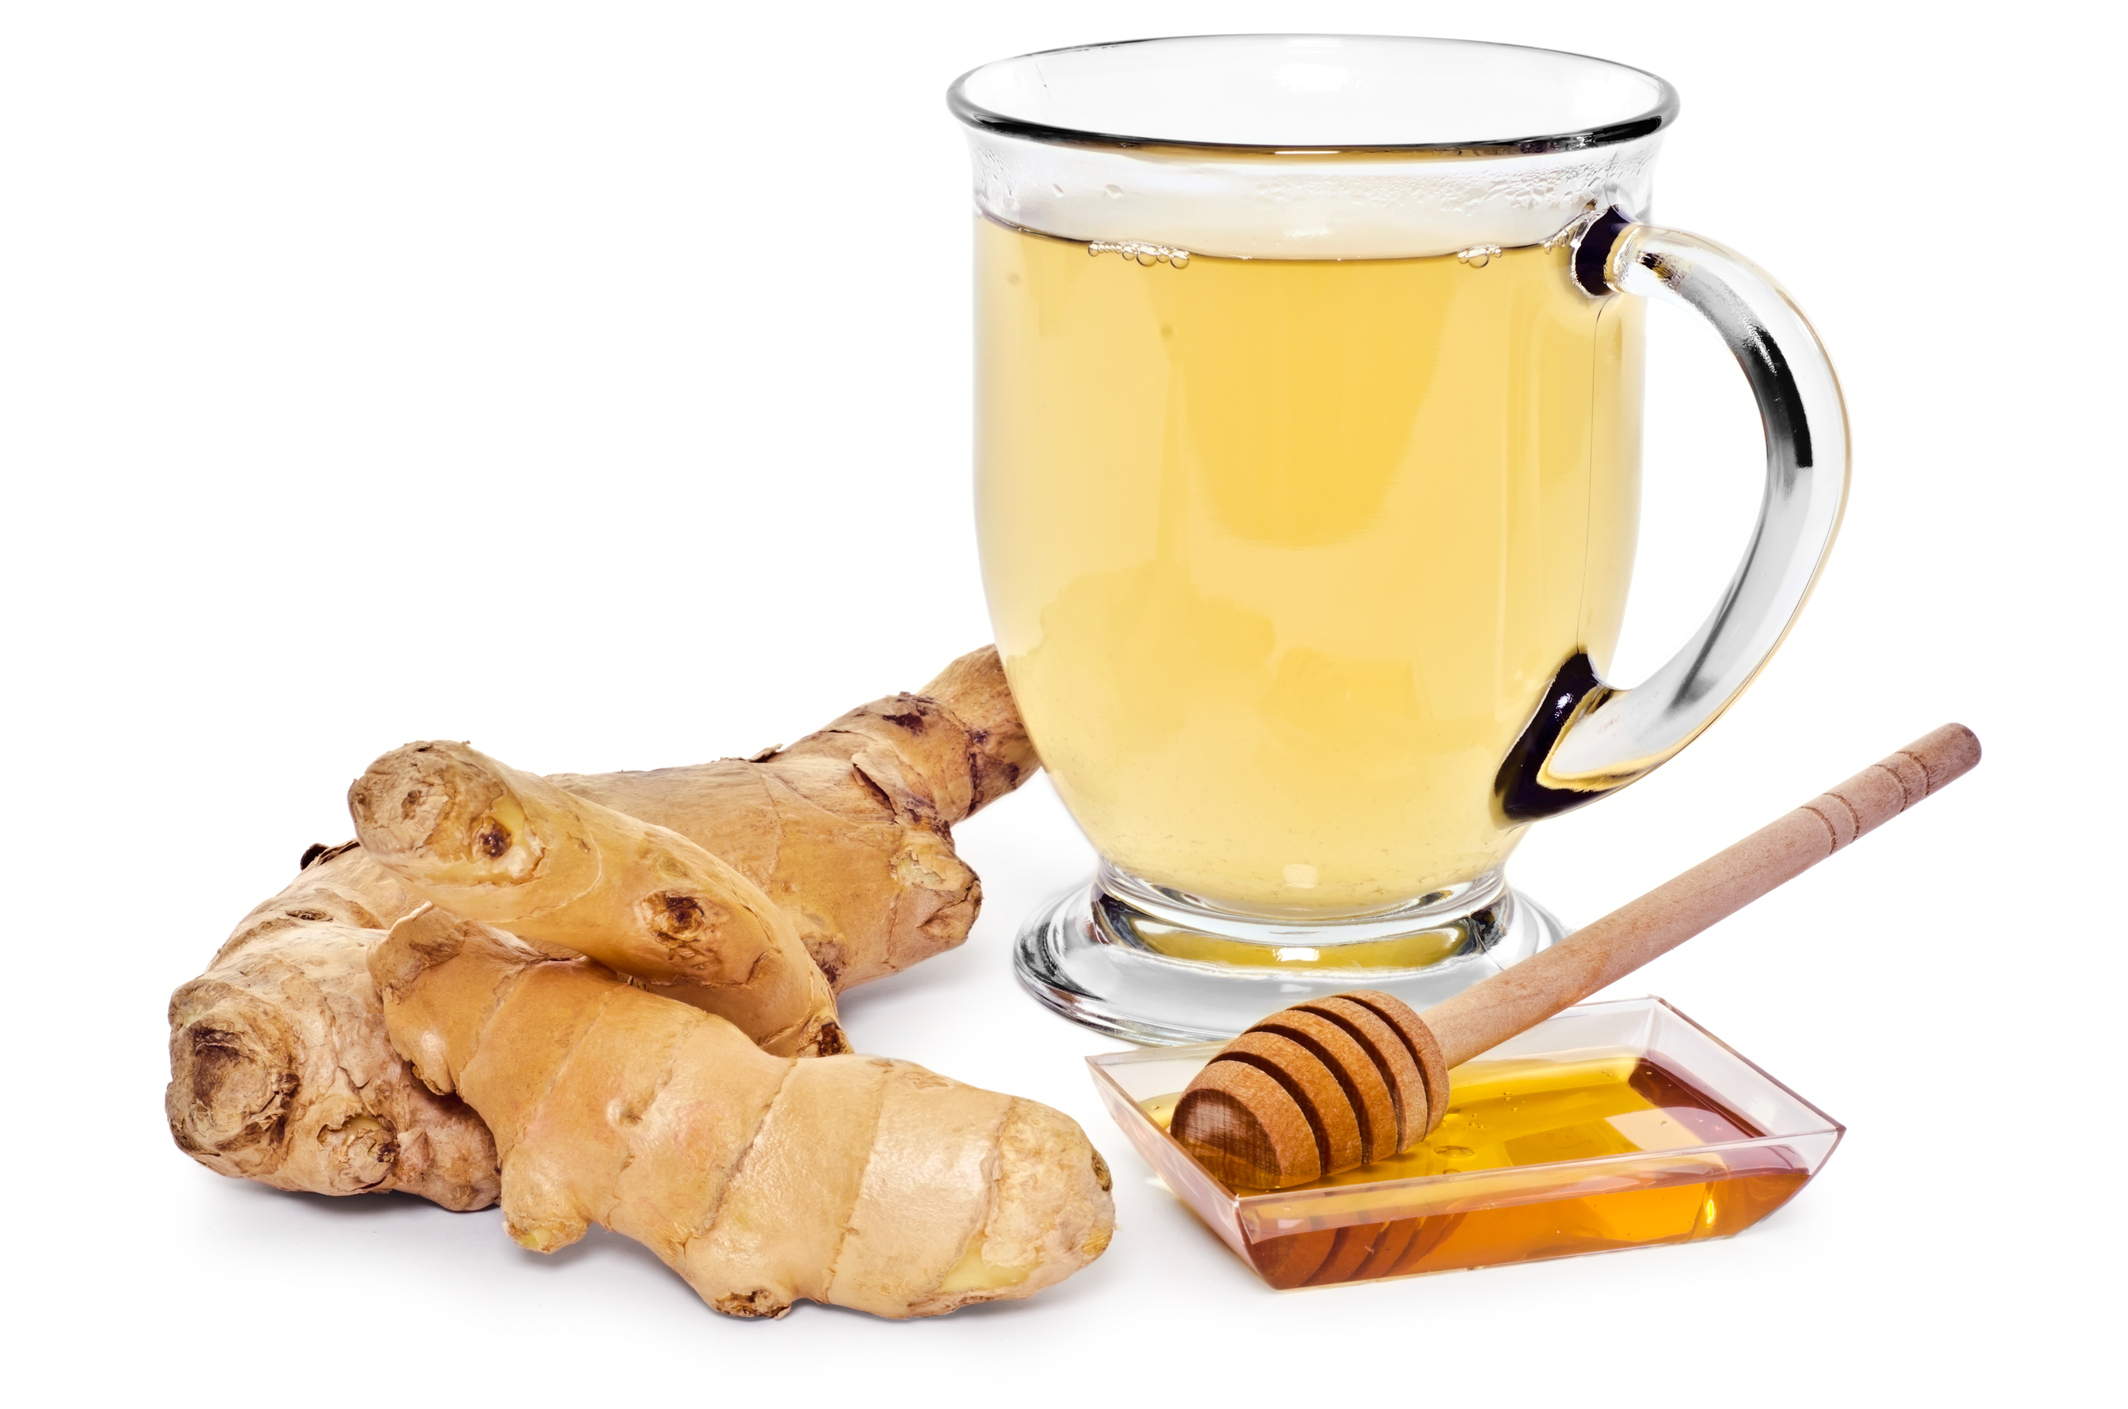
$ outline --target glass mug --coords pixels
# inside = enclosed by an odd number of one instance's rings
[[[1558,939],[1558,921],[1507,887],[1501,868],[1529,823],[1617,790],[1677,753],[1743,691],[1799,612],[1836,532],[1848,478],[1846,425],[1834,371],[1803,316],[1769,277],[1718,244],[1644,224],[1656,147],[1678,110],[1675,90],[1656,76],[1594,58],[1502,45],[1410,38],[1251,35],[1151,40],[1037,53],[972,70],[948,94],[972,147],[976,192],[977,510],[985,592],[1008,676],[1041,759],[1101,859],[1096,877],[1031,918],[1015,950],[1021,980],[1040,1000],[1087,1026],[1143,1042],[1224,1039],[1279,1006],[1356,986],[1387,989],[1422,1009]],[[1637,529],[1644,297],[1678,300],[1713,321],[1744,369],[1765,423],[1768,480],[1755,537],[1727,592],[1692,640],[1643,685],[1623,690],[1601,678],[1621,626]]]

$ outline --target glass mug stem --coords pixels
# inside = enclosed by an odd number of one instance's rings
[[[1749,684],[1799,612],[1837,529],[1848,474],[1845,418],[1832,369],[1806,321],[1772,281],[1720,245],[1635,222],[1676,96],[1660,79],[1597,59],[1454,41],[1234,35],[1098,47],[1007,60],[965,75],[949,96],[974,148],[977,204],[978,521],[991,618],[1024,719],[1062,798],[1103,859],[1098,876],[1028,921],[1015,960],[1030,992],[1077,1022],[1143,1042],[1219,1039],[1302,997],[1371,985],[1427,1007],[1559,938],[1558,922],[1507,885],[1501,868],[1527,825],[1620,788],[1677,754]],[[1648,296],[1680,301],[1712,320],[1746,371],[1767,431],[1767,490],[1752,548],[1694,639],[1642,686],[1618,689],[1601,678],[1622,619],[1637,519],[1642,306]]]
[[[1015,949],[1015,966],[1023,986],[1045,1005],[1082,1025],[1131,1041],[1159,1045],[1226,1040],[1277,1008],[1362,987],[1387,988],[1421,1010],[1563,938],[1567,931],[1547,910],[1512,891],[1498,870],[1382,912],[1330,920],[1236,915],[1140,880],[1103,861],[1091,887],[1079,885],[1043,906],[1022,928]]]

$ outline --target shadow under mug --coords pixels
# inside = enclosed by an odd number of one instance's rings
[[[1053,783],[1102,858],[1096,878],[1046,906],[1022,929],[1015,964],[1034,996],[1082,1024],[1140,1042],[1227,1038],[1278,1006],[1361,985],[1387,990],[1423,1009],[1558,939],[1559,923],[1504,882],[1503,863],[1530,823],[1621,788],[1680,751],[1746,688],[1799,612],[1835,535],[1848,480],[1846,423],[1832,366],[1801,313],[1770,278],[1719,244],[1643,223],[1656,149],[1678,103],[1661,78],[1599,59],[1510,46],[1428,39],[1253,35],[1152,40],[1033,54],[972,70],[948,94],[973,149],[977,219],[977,504],[986,598],[1014,694]],[[1755,536],[1727,591],[1692,639],[1643,685],[1617,689],[1601,678],[1621,625],[1637,528],[1644,298],[1678,301],[1711,320],[1744,369],[1766,430],[1767,485]]]

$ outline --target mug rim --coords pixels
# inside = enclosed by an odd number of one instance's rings
[[[957,120],[978,131],[1053,145],[1210,156],[1316,160],[1351,155],[1393,155],[1411,158],[1484,158],[1579,151],[1636,141],[1663,130],[1675,122],[1681,104],[1676,88],[1660,76],[1637,67],[1571,51],[1489,41],[1429,36],[1245,32],[1241,33],[1162,36],[1066,46],[994,60],[964,72],[947,89],[947,106]],[[1058,125],[999,112],[975,102],[967,93],[971,79],[1002,66],[1055,55],[1156,45],[1229,40],[1293,40],[1298,39],[1351,41],[1512,51],[1567,58],[1638,76],[1654,85],[1656,96],[1652,106],[1630,116],[1581,128],[1528,135],[1448,141],[1311,144],[1273,144],[1181,139]]]

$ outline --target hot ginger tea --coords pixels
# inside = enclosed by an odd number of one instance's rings
[[[978,506],[987,593],[1014,694],[1059,792],[1102,856],[1140,878],[1238,911],[1327,916],[1395,906],[1492,871],[1515,842],[1490,805],[1494,775],[1560,665],[1578,651],[1605,666],[1624,610],[1637,513],[1642,324],[1635,299],[1591,299],[1570,281],[1564,245],[1394,260],[1242,260],[1083,244],[1013,229],[978,221]]]
[[[1451,1109],[1419,1149],[1305,1186],[1298,1190],[1362,1186],[1430,1176],[1584,1161],[1639,1152],[1678,1152],[1668,1167],[1625,1174],[1591,1165],[1572,1195],[1524,1202],[1474,1198],[1469,1209],[1248,1238],[1248,1256],[1267,1284],[1283,1289],[1477,1267],[1730,1235],[1762,1219],[1788,1200],[1810,1178],[1809,1168],[1779,1149],[1709,1150],[1762,1135],[1747,1118],[1640,1055],[1624,1054],[1608,1059],[1473,1062],[1457,1070]],[[1180,1093],[1141,1102],[1148,1116],[1164,1130]]]

